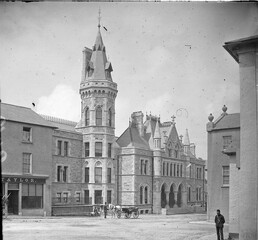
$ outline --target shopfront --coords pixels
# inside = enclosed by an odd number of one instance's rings
[[[5,209],[8,215],[41,215],[43,216],[47,214],[49,206],[49,204],[47,201],[46,195],[50,195],[46,193],[47,189],[46,185],[47,177],[40,177],[32,176],[34,177],[20,176],[2,176],[2,195],[9,199],[8,200]]]

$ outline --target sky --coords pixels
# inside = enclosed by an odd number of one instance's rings
[[[80,116],[80,99],[79,90],[82,68],[82,51],[84,47],[93,47],[98,29],[98,11],[101,7],[101,31],[108,58],[113,67],[112,78],[118,85],[118,94],[116,100],[116,136],[120,136],[125,131],[129,124],[129,118],[134,111],[160,116],[162,122],[171,121],[171,116],[175,115],[178,134],[184,136],[187,128],[190,136],[190,141],[196,144],[196,156],[207,159],[207,138],[206,125],[208,121],[208,116],[211,112],[216,119],[220,116],[224,103],[228,108],[228,113],[240,112],[239,100],[240,96],[239,81],[239,68],[238,64],[223,47],[225,42],[258,34],[258,7],[253,3],[170,2],[148,3],[107,3],[42,2],[38,3],[0,3],[0,52],[1,98],[2,102],[28,107],[39,113],[79,122]],[[36,107],[31,106],[34,102]]]

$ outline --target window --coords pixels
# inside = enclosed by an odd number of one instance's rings
[[[141,185],[140,190],[140,204],[143,204],[143,193],[144,189]]]
[[[95,190],[95,195],[94,193],[95,197],[95,204],[102,204],[102,190]]]
[[[188,202],[192,201],[191,200],[191,187],[188,187]]]
[[[175,176],[179,177],[179,164],[177,164],[177,175]]]
[[[43,184],[31,184],[23,183],[22,186],[22,208],[25,209],[39,209],[43,208]]]
[[[198,187],[196,189],[196,201],[201,201],[201,189],[202,188]]]
[[[86,108],[85,113],[85,126],[88,126],[89,124],[89,108]]]
[[[102,183],[102,167],[95,167],[95,183]]]
[[[176,178],[176,164],[174,164],[174,175]]]
[[[107,183],[111,183],[111,168],[107,168]]]
[[[57,145],[57,155],[61,155],[62,153],[62,141],[58,140]]]
[[[81,201],[81,193],[80,192],[76,192],[75,195],[75,201],[78,203],[82,202]]]
[[[180,165],[180,177],[184,176],[183,175],[183,168],[181,163]]]
[[[85,142],[85,157],[89,157],[90,153],[90,143],[89,142]]]
[[[23,133],[22,140],[27,142],[31,142],[32,141],[31,132],[31,128],[27,127],[23,127]]]
[[[56,193],[57,202],[60,203],[61,203],[61,193]]]
[[[86,167],[85,170],[85,183],[89,183],[89,167]]]
[[[144,164],[144,174],[147,175],[148,161],[146,160]]]
[[[31,174],[32,172],[32,168],[31,164],[32,158],[32,154],[30,153],[23,153],[23,174]]]
[[[112,126],[112,112],[111,107],[108,112],[108,126],[112,127],[110,126]]]
[[[63,168],[63,182],[67,182],[68,178],[68,168],[69,167],[65,166]]]
[[[145,199],[145,204],[149,203],[148,202],[148,188],[146,185],[144,193]]]
[[[110,204],[112,203],[112,191],[111,190],[107,190],[107,203]]]
[[[89,190],[84,190],[84,203],[86,204],[90,204]]]
[[[101,107],[97,107],[96,112],[96,124],[97,126],[101,126],[102,124],[102,108]]]
[[[112,143],[108,143],[108,157],[112,158],[111,157],[112,149]]]
[[[102,142],[95,142],[95,157],[102,157]]]
[[[172,149],[168,149],[168,156],[171,157],[172,157]]]
[[[57,166],[57,182],[61,182],[62,176],[62,166]]]
[[[141,160],[141,175],[143,175],[144,169],[144,160]]]
[[[69,146],[67,141],[65,141],[64,144],[64,156],[68,156],[68,146]]]
[[[165,176],[165,162],[163,162],[163,176]]]
[[[68,192],[64,192],[63,195],[63,202],[67,203],[68,201]]]
[[[229,185],[229,166],[223,166],[223,185]]]
[[[229,146],[232,141],[232,136],[223,136],[223,149],[225,149]]]
[[[169,176],[169,163],[167,163],[167,168],[166,171],[167,169],[166,175]]]
[[[196,170],[196,178],[198,179],[202,179],[202,168],[198,167]]]

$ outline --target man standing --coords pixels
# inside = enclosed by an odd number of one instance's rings
[[[219,208],[217,211],[217,215],[215,217],[216,228],[217,234],[217,240],[224,240],[223,231],[223,229],[225,221],[224,217],[221,213],[220,215],[220,211]]]
[[[107,212],[107,203],[105,201],[104,210],[104,218],[106,218]]]

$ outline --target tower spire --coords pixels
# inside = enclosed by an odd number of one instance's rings
[[[98,14],[99,12],[98,21],[98,27],[100,30],[100,26],[101,14],[101,9],[99,7],[99,11]]]

